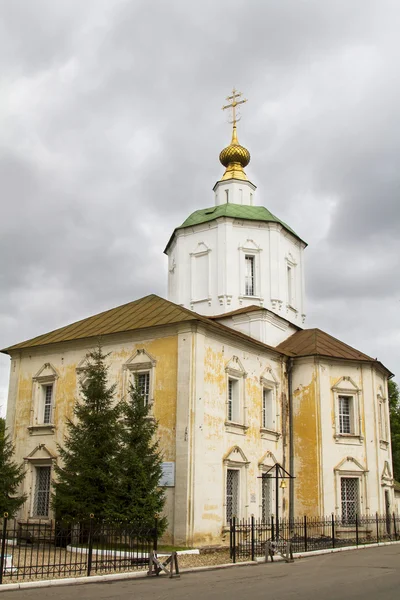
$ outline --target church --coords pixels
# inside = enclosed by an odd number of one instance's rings
[[[150,295],[4,349],[11,362],[6,424],[15,447],[17,462],[25,464],[26,474],[22,487],[28,498],[20,512],[20,521],[51,520],[50,491],[58,444],[63,444],[66,418],[72,416],[74,403],[79,400],[79,384],[86,355],[100,337],[108,357],[110,382],[116,383],[116,401],[125,397],[131,381],[139,385],[156,421],[163,458],[163,476],[160,484],[165,488],[165,513],[169,523],[166,539],[173,544],[202,545],[226,543],[231,517],[267,519],[276,512],[277,493],[280,517],[335,515],[349,521],[357,514],[392,513],[394,501],[387,384],[392,374],[382,363],[319,329],[306,329],[304,263],[307,244],[294,230],[264,207],[245,171],[251,153],[237,141],[237,107],[246,100],[234,89],[226,107],[232,111],[232,139],[219,155],[224,172],[213,188],[214,197],[175,228],[164,250],[168,258],[168,299]],[[273,478],[263,476],[277,463],[293,476],[284,489],[276,490]]]

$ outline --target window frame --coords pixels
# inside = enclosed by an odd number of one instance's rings
[[[252,297],[257,296],[256,291],[255,261],[255,255],[253,254],[246,253],[244,258],[245,262],[245,294],[244,292],[245,297]],[[250,288],[248,280],[249,276],[251,280],[251,293],[249,292]],[[250,272],[250,276],[248,272],[249,268],[249,264],[251,273]]]
[[[232,517],[239,517],[241,513],[240,493],[241,487],[241,469],[238,467],[233,467],[229,466],[226,468],[225,493],[225,523],[229,524]],[[236,494],[237,492],[236,505],[236,515],[233,510],[233,506],[231,506],[231,514],[228,518],[228,481],[230,472],[237,474],[237,487]],[[231,504],[233,505],[233,501]]]
[[[261,438],[273,441],[277,441],[281,435],[281,421],[280,406],[278,400],[279,382],[272,368],[269,364],[264,370],[260,378],[261,394],[260,428]],[[263,418],[264,390],[270,391],[271,395],[271,400],[272,428],[265,426]]]
[[[55,413],[56,405],[57,383],[59,376],[55,368],[49,363],[45,363],[36,375],[32,379],[32,403],[31,420],[28,428],[30,435],[47,435],[54,434],[55,430]],[[46,390],[51,386],[52,388],[51,400],[49,412],[50,414],[48,422],[46,419]]]
[[[339,491],[340,495],[340,511],[341,521],[342,525],[347,525],[351,526],[355,524],[356,519],[355,518],[356,515],[360,515],[360,498],[361,496],[360,491],[361,484],[359,476],[351,475],[340,475],[340,487]],[[354,503],[356,508],[354,512],[354,516],[349,519],[348,514],[348,506],[351,502],[347,500],[343,500],[343,482],[356,482],[356,497]],[[344,503],[346,507],[345,514],[343,509]]]
[[[155,399],[156,373],[156,359],[148,352],[143,348],[138,348],[123,366],[123,376],[122,397],[126,399],[128,398],[131,384],[135,387],[136,383],[135,379],[137,374],[145,373],[149,373],[149,385],[148,404],[150,408],[150,414],[153,412]]]
[[[37,464],[33,465],[34,469],[33,482],[33,490],[31,508],[31,518],[36,519],[44,519],[42,520],[50,519],[51,508],[50,505],[51,492],[52,472],[52,466],[49,464]],[[38,501],[37,497],[39,492],[38,487],[38,472],[43,469],[48,470],[49,474],[48,482],[47,499],[47,514],[38,514],[37,509],[35,511],[35,506],[37,506]]]
[[[389,408],[387,398],[380,393],[379,392],[377,396],[378,416],[378,423],[379,435],[380,447],[383,449],[387,449],[389,445],[390,433],[390,425]]]
[[[249,505],[247,497],[248,489],[248,470],[250,463],[243,451],[239,446],[233,446],[228,453],[223,459],[223,476],[222,481],[223,485],[222,496],[223,499],[222,504],[222,520],[224,524],[224,528],[228,529],[230,524],[227,518],[227,484],[228,470],[239,470],[238,497],[238,511],[237,518],[247,518],[248,507]]]
[[[367,487],[367,470],[357,459],[351,456],[347,456],[334,468],[335,486],[335,509],[336,515],[340,522],[342,515],[341,482],[341,479],[345,478],[354,478],[358,479],[358,501],[359,515],[367,514],[370,509],[369,504],[369,497]]]
[[[245,389],[245,385],[247,374],[244,369],[242,364],[237,356],[233,356],[227,364],[225,370],[226,389],[225,394],[226,398],[225,403],[225,426],[226,430],[235,433],[245,433],[248,428],[246,420],[247,414]],[[238,420],[230,420],[230,405],[231,401],[230,397],[230,381],[235,382],[236,392],[236,398],[237,408],[235,416]]]
[[[262,293],[263,295],[261,272],[261,258],[262,248],[251,239],[247,239],[245,244],[239,246],[239,299],[263,300]],[[254,259],[253,266],[253,294],[249,296],[246,292],[246,257],[251,257]]]
[[[360,402],[362,391],[349,376],[342,376],[338,381],[331,389],[333,396],[333,400],[335,419],[335,426],[334,437],[337,443],[344,444],[361,444],[364,438],[362,434],[361,419],[361,404]],[[342,424],[340,405],[340,397],[346,397],[351,398],[350,419],[350,434],[341,430]]]

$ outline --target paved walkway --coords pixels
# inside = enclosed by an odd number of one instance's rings
[[[237,567],[211,571],[183,574],[180,579],[171,580],[167,578],[141,579],[127,581],[25,590],[0,593],[0,600],[69,600],[77,596],[81,600],[161,600],[165,599],[182,600],[287,600],[295,599],[304,600],[400,600],[400,545],[332,554],[297,560],[293,564],[279,563]]]

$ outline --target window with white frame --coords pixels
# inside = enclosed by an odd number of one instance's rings
[[[37,466],[35,469],[35,485],[33,503],[32,516],[37,517],[48,517],[49,515],[50,498],[51,480],[51,466]]]
[[[350,524],[355,522],[356,515],[359,513],[359,479],[355,477],[341,477],[341,504],[342,520],[344,524]]]
[[[273,498],[273,478],[268,475],[262,477],[261,482],[261,496],[262,500],[261,511],[261,517],[263,522],[267,522],[270,521],[273,510],[272,506]]]
[[[274,393],[273,389],[271,389],[264,387],[262,393],[262,428],[272,430],[276,430],[276,419],[275,410]]]
[[[124,365],[123,385],[122,394],[124,398],[129,398],[131,386],[136,389],[143,396],[145,404],[152,406],[154,400],[154,396],[156,372],[156,360],[144,349],[138,349],[129,359]]]
[[[141,395],[143,397],[145,405],[148,405],[149,401],[150,393],[150,374],[149,370],[144,372],[136,372],[134,376],[134,383],[135,387]]]
[[[255,255],[245,255],[245,296],[255,296]]]
[[[360,421],[361,417],[360,412],[361,409],[360,402],[362,391],[350,376],[342,376],[332,387],[335,415],[335,439],[338,444],[352,444],[357,442],[354,438],[358,438],[359,443],[363,440],[362,430]]]
[[[240,422],[240,413],[239,380],[234,378],[228,377],[228,392],[227,415],[227,421]]]
[[[47,384],[43,386],[43,423],[48,424],[52,423],[52,419],[53,397],[53,391],[54,387],[53,384]]]
[[[237,469],[230,469],[228,468],[226,472],[226,521],[228,524],[233,516],[238,516],[239,512],[239,495],[240,475],[240,471]]]
[[[338,396],[339,408],[339,434],[354,434],[354,396],[340,395]]]
[[[31,435],[47,435],[54,432],[54,408],[55,404],[57,380],[59,375],[55,368],[49,363],[45,363],[37,373],[33,376],[31,422],[28,428]]]

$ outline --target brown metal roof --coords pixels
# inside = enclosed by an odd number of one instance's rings
[[[10,351],[81,339],[96,337],[154,327],[192,321],[199,321],[226,335],[234,336],[259,347],[265,350],[270,350],[277,352],[274,348],[256,340],[245,334],[237,331],[155,295],[150,295],[143,298],[84,319],[74,323],[1,350],[1,352],[8,354]]]
[[[373,361],[374,359],[344,343],[319,329],[305,329],[294,334],[277,346],[278,350],[291,356],[301,356],[318,355],[360,361]]]

